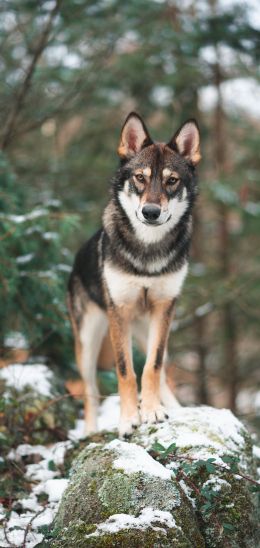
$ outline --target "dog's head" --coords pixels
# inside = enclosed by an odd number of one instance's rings
[[[121,161],[121,167],[117,187],[117,196],[121,205],[137,234],[142,240],[157,241],[176,225],[191,206],[197,191],[196,184],[195,167],[200,160],[200,139],[198,126],[194,120],[188,120],[176,133],[168,143],[153,143],[142,119],[135,113],[130,113],[122,129],[118,151]]]

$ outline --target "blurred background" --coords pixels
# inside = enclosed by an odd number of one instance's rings
[[[76,377],[72,340],[65,302],[67,282],[75,251],[100,225],[102,211],[108,199],[109,182],[118,162],[116,151],[121,127],[128,112],[134,109],[144,117],[153,137],[158,140],[168,140],[186,118],[196,117],[201,130],[203,159],[199,167],[200,195],[195,211],[194,232],[190,273],[182,296],[179,302],[170,340],[172,371],[178,395],[183,404],[199,403],[228,407],[260,428],[260,373],[258,367],[260,352],[260,309],[259,304],[260,230],[260,85],[260,6],[257,0],[238,2],[234,0],[130,0],[123,2],[116,0],[1,0],[0,12],[0,353],[0,364],[39,359],[56,366],[63,378]],[[144,358],[136,353],[137,366]]]

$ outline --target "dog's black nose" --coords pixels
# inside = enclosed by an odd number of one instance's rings
[[[161,208],[158,205],[154,204],[146,204],[142,209],[142,213],[145,219],[149,222],[155,222],[159,217],[161,212]]]

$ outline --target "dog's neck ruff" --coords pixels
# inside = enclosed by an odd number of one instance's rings
[[[129,220],[118,206],[112,200],[105,210],[103,220],[106,242],[105,249],[105,258],[107,258],[126,272],[144,276],[157,276],[166,273],[178,271],[188,259],[189,249],[191,236],[192,224],[191,214],[187,212],[181,222],[165,234],[164,238],[156,242],[147,244],[146,245],[136,236],[135,231]],[[157,231],[157,226],[152,229]]]

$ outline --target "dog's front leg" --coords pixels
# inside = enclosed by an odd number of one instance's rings
[[[164,420],[167,416],[164,408],[161,404],[160,397],[160,379],[162,371],[163,359],[168,337],[170,325],[172,318],[174,307],[174,301],[153,302],[150,320],[147,355],[147,359],[144,368],[142,379],[141,404],[141,416],[142,422],[152,423],[158,421]]]
[[[138,399],[136,379],[132,362],[131,336],[130,315],[120,307],[112,306],[108,312],[109,319],[111,340],[113,348],[117,371],[118,382],[120,398],[120,419],[119,432],[120,436],[129,436],[140,422],[138,407]]]

